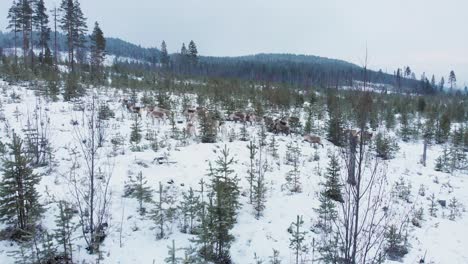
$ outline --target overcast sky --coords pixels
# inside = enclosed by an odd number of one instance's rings
[[[196,42],[202,55],[227,56],[243,55],[263,52],[268,53],[292,53],[316,55],[347,60],[359,64],[364,62],[366,44],[369,52],[369,64],[371,68],[392,72],[398,67],[408,65],[415,70],[418,77],[424,72],[428,75],[434,73],[439,81],[442,74],[446,79],[450,70],[455,70],[458,78],[458,86],[468,85],[468,0],[462,0],[274,0],[81,0],[82,7],[90,25],[98,20],[107,36],[118,37],[145,46],[159,46],[162,40],[166,41],[171,52],[178,50],[183,42],[188,42],[192,39]],[[4,15],[0,22],[0,28],[5,29],[7,11],[11,0],[0,0],[0,9]],[[47,4],[51,7],[59,0],[46,0]]]

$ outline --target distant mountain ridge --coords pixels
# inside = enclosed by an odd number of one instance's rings
[[[188,67],[181,65],[180,54],[171,54],[172,64],[170,69],[173,73],[192,76],[209,77],[232,78],[265,82],[274,82],[306,87],[311,86],[333,87],[346,86],[352,86],[354,81],[363,81],[363,68],[355,64],[342,60],[309,55],[283,54],[262,53],[258,54],[232,57],[199,56],[199,67]],[[136,60],[132,62],[118,62],[132,68],[143,68],[148,69],[148,64],[156,64],[160,57],[160,50],[156,48],[146,48],[118,38],[107,37],[107,54]],[[369,70],[366,79],[371,82],[387,85],[391,89],[395,84],[395,76],[381,71],[375,71]],[[14,48],[13,34],[9,32],[0,32],[0,48]],[[420,81],[403,78],[401,83],[403,87],[424,92],[425,88]],[[58,33],[58,51],[66,51],[66,38],[64,34]],[[53,47],[52,40],[49,47]]]
[[[123,40],[119,38],[109,37],[106,40],[106,52],[111,55],[114,55],[118,57],[126,57],[131,58],[142,61],[152,62],[159,57],[160,51],[156,48],[146,48]],[[14,48],[14,38],[12,33],[8,32],[4,32],[0,31],[0,48]],[[60,33],[57,36],[57,42],[59,51],[66,51],[66,38],[64,34]],[[49,43],[49,48],[54,46],[52,39]],[[19,40],[18,43],[22,43]],[[53,38],[53,34],[51,37]]]

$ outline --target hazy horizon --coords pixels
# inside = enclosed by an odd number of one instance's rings
[[[287,1],[271,0],[241,0],[233,2],[227,2],[215,0],[179,0],[167,1],[141,0],[132,2],[121,0],[80,0],[81,6],[91,28],[95,20],[99,22],[106,36],[115,37],[147,47],[159,47],[162,40],[166,41],[170,52],[177,52],[184,41],[186,43],[193,39],[197,44],[201,55],[212,56],[237,56],[261,53],[284,53],[312,55],[344,60],[360,65],[364,63],[365,54],[367,46],[369,56],[368,63],[370,68],[392,73],[397,69],[409,65],[415,72],[418,79],[424,71],[429,79],[434,73],[438,81],[442,75],[446,80],[450,70],[454,70],[457,76],[457,86],[461,88],[468,84],[468,31],[466,27],[465,14],[468,9],[468,1],[458,0],[439,1],[435,0],[414,0],[409,2],[404,0],[384,1],[360,0],[351,1],[335,0],[313,3],[306,0]],[[0,28],[5,32],[7,11],[13,1],[5,0],[0,3],[3,16],[0,20]],[[60,4],[59,0],[45,0],[49,8]]]

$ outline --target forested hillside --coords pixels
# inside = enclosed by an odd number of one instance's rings
[[[213,77],[238,79],[263,82],[271,84],[275,83],[305,87],[315,86],[337,88],[345,86],[353,87],[356,81],[361,81],[365,78],[372,83],[386,85],[382,90],[395,90],[422,93],[434,93],[439,87],[434,88],[425,82],[410,78],[410,73],[404,77],[401,70],[399,77],[394,73],[385,73],[381,71],[366,71],[367,76],[363,76],[363,71],[362,67],[345,61],[314,56],[287,54],[263,54],[235,57],[215,57],[199,56],[197,67],[186,66],[184,60],[180,58],[180,54],[171,54],[171,63],[167,69],[175,74],[180,74],[198,77]],[[118,38],[106,38],[106,53],[118,57],[135,59],[140,62],[114,62],[125,68],[134,69],[149,69],[151,65],[160,64],[161,52],[156,48],[146,48],[125,41]],[[13,33],[0,33],[0,47],[7,49],[14,47]],[[61,33],[57,33],[58,50],[63,52],[67,50],[66,37]],[[49,40],[49,46],[53,47],[53,41]],[[86,44],[89,45],[89,38]]]

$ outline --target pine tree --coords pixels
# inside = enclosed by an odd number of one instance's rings
[[[328,165],[327,172],[325,178],[326,179],[325,186],[325,195],[332,200],[343,203],[342,202],[344,201],[342,195],[341,191],[342,185],[340,182],[340,168],[338,158],[335,153],[330,156],[330,160]]]
[[[435,129],[435,140],[437,144],[441,144],[446,142],[448,139],[450,135],[451,125],[451,120],[449,115],[450,114],[446,112],[442,114],[440,118],[436,120]]]
[[[65,264],[73,263],[73,259],[72,254],[73,256],[72,241],[71,243],[72,238],[72,234],[76,228],[72,222],[73,214],[73,210],[67,202],[63,201],[58,202],[59,213],[56,217],[55,221],[57,228],[54,230],[55,234],[54,236],[58,244],[58,248],[61,248],[61,255],[63,259]]]
[[[198,51],[195,42],[192,40],[191,40],[188,47],[188,55],[190,59],[190,62],[193,66],[194,65],[198,63]]]
[[[437,89],[436,78],[435,80],[435,75],[432,75],[431,80],[431,88],[435,90]]]
[[[400,134],[402,138],[402,140],[406,142],[409,141],[411,133],[411,129],[409,126],[409,115],[407,111],[405,110],[403,110],[400,117]]]
[[[45,78],[46,84],[46,96],[52,100],[54,102],[58,100],[58,96],[60,93],[60,86],[59,88],[60,82],[60,76],[58,72],[54,70],[49,70],[51,71],[48,71]],[[46,64],[48,64],[47,61]]]
[[[50,39],[50,31],[51,31],[48,25],[49,23],[49,17],[47,13],[47,10],[45,5],[44,0],[38,0],[35,2],[33,19],[34,27],[39,34],[39,40],[38,44],[40,45],[41,49],[41,53],[45,58],[46,51],[48,48],[48,42]],[[40,62],[44,63],[46,61],[44,60]]]
[[[39,175],[33,173],[31,165],[31,160],[24,154],[23,141],[14,133],[12,143],[8,144],[11,156],[3,159],[3,176],[0,188],[0,221],[13,224],[21,230],[25,231],[33,227],[35,222],[40,216],[42,212],[42,207],[39,203],[39,194],[36,189],[37,184],[41,181]]]
[[[287,173],[286,178],[286,186],[290,192],[295,193],[301,192],[302,189],[300,179],[301,174],[300,169],[300,157],[301,153],[300,148],[297,143],[293,146],[293,145],[288,146],[289,149],[287,155],[291,157],[286,159],[291,162],[292,166],[292,169]]]
[[[384,134],[379,132],[375,137],[374,145],[377,156],[378,157],[384,159],[382,160],[387,160],[393,158],[395,154],[395,152],[399,149],[398,145],[394,139]]]
[[[214,119],[211,112],[207,111],[203,111],[199,113],[200,121],[200,138],[202,143],[214,143],[216,142],[217,134],[217,129],[214,125]]]
[[[130,142],[135,145],[138,145],[140,142],[142,138],[141,132],[142,132],[140,119],[139,116],[140,115],[134,114],[134,121],[131,127]]]
[[[185,45],[185,43],[183,43],[181,49],[181,53],[180,51],[181,55],[186,56],[188,55],[188,51]]]
[[[292,223],[289,229],[291,234],[290,243],[290,247],[293,251],[294,249],[295,260],[295,264],[299,264],[299,258],[301,254],[307,250],[304,244],[305,236],[307,232],[303,231],[302,230],[302,226],[304,223],[301,216],[297,215],[297,221]]]
[[[439,83],[439,88],[441,92],[443,91],[445,83],[445,81],[444,77],[441,77],[441,79]]]
[[[70,101],[75,98],[82,96],[85,92],[85,90],[79,81],[80,79],[79,73],[71,72],[66,75],[66,76],[64,88],[63,95],[65,101]]]
[[[144,203],[146,203],[151,202],[152,198],[152,190],[150,186],[147,186],[148,183],[146,178],[141,171],[140,171],[134,180],[131,176],[130,178],[130,182],[127,184],[125,192],[127,196],[133,198],[137,199],[139,206],[139,211],[140,215],[144,215],[146,212],[146,208],[144,207]]]
[[[91,44],[90,42],[91,64],[91,70],[92,78],[98,83],[102,83],[104,75],[103,69],[104,65],[103,65],[106,55],[105,51],[106,47],[106,40],[102,31],[99,26],[98,22],[95,22],[94,30],[90,38]]]
[[[20,2],[13,1],[13,3],[8,12],[8,24],[7,29],[10,29],[13,34],[14,38],[14,53],[15,65],[17,65],[17,49],[18,35],[21,31],[21,26],[22,28],[20,16],[21,16],[21,9]]]
[[[166,191],[160,181],[159,186],[157,201],[153,201],[155,208],[151,212],[151,218],[155,223],[158,230],[156,237],[157,239],[161,239],[165,237],[165,228],[166,224],[171,218],[171,211],[174,209],[168,206],[169,200],[167,193],[167,189]]]
[[[460,214],[460,205],[458,201],[454,196],[449,202],[448,207],[450,211],[450,213],[448,217],[450,221],[451,220],[454,221]]]
[[[201,251],[202,257],[217,264],[227,264],[231,263],[229,251],[230,246],[234,238],[230,231],[236,222],[237,210],[240,206],[238,199],[240,193],[237,176],[231,176],[234,172],[232,167],[236,161],[231,156],[226,145],[216,161],[216,167],[213,168],[211,174],[211,188],[210,201],[208,205],[206,218],[205,218],[202,230],[198,236],[198,243],[204,243]]]
[[[452,71],[454,70],[450,71],[448,82],[450,83],[450,88],[451,90],[456,87],[456,80],[457,82],[456,76],[454,71]]]
[[[328,197],[325,190],[322,190],[319,195],[319,200],[320,204],[316,211],[318,215],[318,221],[316,226],[320,232],[321,238],[318,244],[318,251],[325,263],[337,263],[338,259],[337,255],[338,251],[338,244],[337,240],[333,235],[333,223],[334,219],[338,216],[335,204],[333,200]]]
[[[261,217],[265,208],[266,196],[267,189],[265,185],[265,176],[264,178],[265,171],[264,164],[262,164],[262,148],[260,148],[259,151],[259,157],[258,164],[257,175],[255,178],[255,183],[254,181],[252,200],[251,202],[255,211],[255,216],[258,220]]]
[[[385,126],[387,130],[393,129],[395,126],[396,121],[395,120],[395,115],[392,108],[390,107],[388,107],[385,112]]]
[[[184,257],[182,260],[182,264],[199,264],[203,263],[202,259],[199,256],[196,248],[192,246],[188,246],[190,247],[184,248]]]
[[[20,7],[19,17],[20,21],[21,28],[23,40],[23,53],[24,65],[27,66],[28,56],[30,53],[33,57],[32,46],[32,20],[33,10],[31,5],[32,1],[30,0],[20,0],[18,3]]]
[[[431,143],[434,138],[434,136],[435,130],[434,132],[435,121],[433,115],[430,115],[429,118],[427,118],[424,124],[423,131],[423,139],[429,144]]]
[[[307,117],[304,129],[304,133],[306,134],[310,134],[312,132],[312,128],[313,116],[312,110],[309,106],[308,110]]]
[[[279,257],[279,251],[275,249],[273,249],[273,255],[269,257],[269,264],[281,264],[281,261]]]
[[[251,140],[248,146],[247,144],[247,147],[249,151],[249,158],[250,162],[249,166],[247,179],[249,184],[249,202],[252,203],[253,199],[254,187],[254,183],[256,176],[255,164],[256,160],[255,160],[258,148]]]
[[[242,126],[240,130],[240,140],[243,141],[248,141],[249,136],[246,125],[246,122],[244,121]]]
[[[319,193],[319,198],[320,204],[318,208],[314,209],[314,211],[316,211],[318,215],[318,220],[316,224],[316,227],[318,227],[321,233],[326,235],[330,234],[333,230],[333,221],[337,215],[336,206],[333,200],[328,197],[326,192],[327,191],[323,190]]]
[[[165,41],[162,41],[161,48],[161,54],[160,61],[163,67],[167,67],[169,66],[170,58],[168,53],[167,46]]]
[[[267,145],[266,138],[267,140],[267,135],[265,125],[261,124],[260,127],[259,131],[258,129],[259,146],[262,147],[266,146]]]
[[[435,170],[448,173],[451,172],[450,169],[450,155],[449,150],[447,146],[444,146],[442,154],[436,159]]]
[[[76,54],[79,49],[84,47],[86,39],[85,38],[85,33],[87,29],[86,20],[83,14],[78,0],[62,0],[60,10],[62,12],[62,16],[60,20],[60,27],[64,32],[67,38],[68,52],[68,61],[71,72],[75,71],[75,60]]]
[[[404,244],[403,238],[400,231],[399,231],[395,225],[390,225],[385,234],[386,242],[386,246],[385,250],[387,257],[391,260],[399,260],[405,255],[409,252],[408,251]]]
[[[276,141],[276,137],[277,136],[273,135],[270,140],[269,147],[269,151],[271,154],[273,158],[279,158],[278,149],[278,142]]]
[[[335,109],[330,113],[330,117],[327,123],[328,124],[327,135],[327,139],[331,142],[337,146],[342,146],[344,142],[343,127],[343,122],[342,115],[340,110]]]
[[[42,248],[37,250],[37,255],[40,256],[41,261],[47,263],[54,262],[56,259],[57,254],[57,250],[54,244],[53,236],[46,231],[43,231],[40,235],[39,240],[41,240],[35,243],[38,244],[38,242],[41,242],[42,246]]]
[[[435,217],[437,217],[437,210],[438,212],[437,202],[434,194],[433,194],[429,197],[430,199],[429,212],[430,216]]]
[[[184,221],[182,232],[192,234],[194,233],[194,223],[199,215],[201,210],[200,197],[195,195],[194,191],[191,187],[187,193],[183,193],[183,199],[180,204],[179,209],[183,215]]]
[[[175,246],[175,242],[176,241],[172,240],[172,246],[168,246],[168,256],[169,257],[165,258],[165,263],[172,264],[176,264],[180,263],[181,259],[176,257],[176,251],[177,251]]]
[[[181,63],[184,65],[188,62],[190,61],[189,56],[189,52],[186,47],[185,44],[186,43],[183,43],[181,49],[180,53],[181,57]]]

